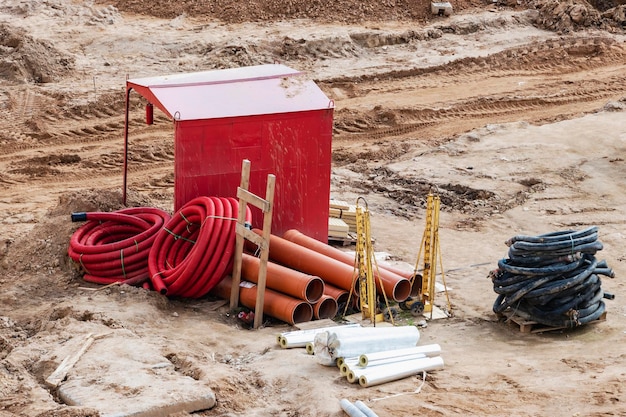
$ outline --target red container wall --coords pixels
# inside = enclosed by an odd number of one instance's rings
[[[268,173],[276,176],[272,233],[280,235],[287,230],[295,228],[323,242],[327,242],[329,207],[333,108],[324,110],[229,118],[176,122],[175,143],[175,210],[199,195],[234,197],[241,180],[241,169],[243,158],[251,161],[250,191],[265,198]],[[262,213],[253,207],[253,227],[262,228]]]

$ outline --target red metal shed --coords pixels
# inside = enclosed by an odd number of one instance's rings
[[[334,104],[318,87],[302,73],[283,65],[272,64],[229,69],[127,80],[124,175],[124,201],[126,197],[127,177],[128,111],[129,93],[134,90],[172,119],[175,126],[175,199],[174,204],[176,211],[194,197],[201,195],[235,197],[241,178],[242,159],[251,160],[250,191],[264,197],[268,173],[276,175],[272,233],[279,235],[293,227],[323,242],[327,242],[330,186],[332,128]],[[262,213],[253,213],[253,227],[262,227]]]

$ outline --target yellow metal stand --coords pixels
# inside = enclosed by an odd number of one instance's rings
[[[384,315],[378,313],[377,300],[376,276],[380,281],[380,275],[378,272],[378,266],[373,267],[372,260],[376,263],[371,237],[369,211],[365,201],[365,210],[359,206],[359,200],[366,201],[359,196],[356,207],[356,228],[355,279],[358,280],[359,296],[359,304],[363,319],[369,319],[373,325],[384,320]],[[383,288],[382,292],[388,310],[389,304],[381,281],[379,286]],[[392,324],[393,322],[393,315],[389,314]]]
[[[426,219],[426,224],[416,263],[414,277],[418,276],[417,271],[421,259],[423,259],[422,280],[419,296],[419,302],[421,302],[423,307],[423,312],[429,312],[432,319],[432,310],[434,305],[435,293],[435,286],[437,270],[437,260],[441,268],[441,273],[447,299],[448,309],[451,312],[451,306],[448,295],[440,252],[439,235],[439,220],[440,198],[430,193],[427,195]]]
[[[357,199],[356,216],[356,227],[357,231],[355,263],[358,273],[360,304],[363,319],[369,318],[372,323],[375,323],[375,318],[377,310],[376,305],[376,288],[374,280],[371,258],[373,254],[369,226],[369,212],[366,207],[365,211],[359,206]]]

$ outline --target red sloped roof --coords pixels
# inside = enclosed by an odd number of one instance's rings
[[[127,89],[132,88],[172,118],[178,120],[193,120],[318,110],[333,107],[333,103],[312,80],[307,79],[304,74],[289,67],[278,64],[263,65],[190,73],[176,74],[127,80]]]

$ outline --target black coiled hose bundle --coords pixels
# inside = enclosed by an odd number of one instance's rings
[[[537,236],[516,235],[505,243],[509,246],[508,258],[498,261],[498,269],[490,273],[494,290],[498,295],[492,310],[497,314],[501,314],[508,310],[519,316],[548,326],[571,328],[585,324],[597,319],[605,312],[604,298],[613,298],[602,290],[599,274],[613,278],[614,274],[605,261],[596,261],[595,254],[604,247],[598,239],[598,228],[594,226],[580,231],[560,231]]]

